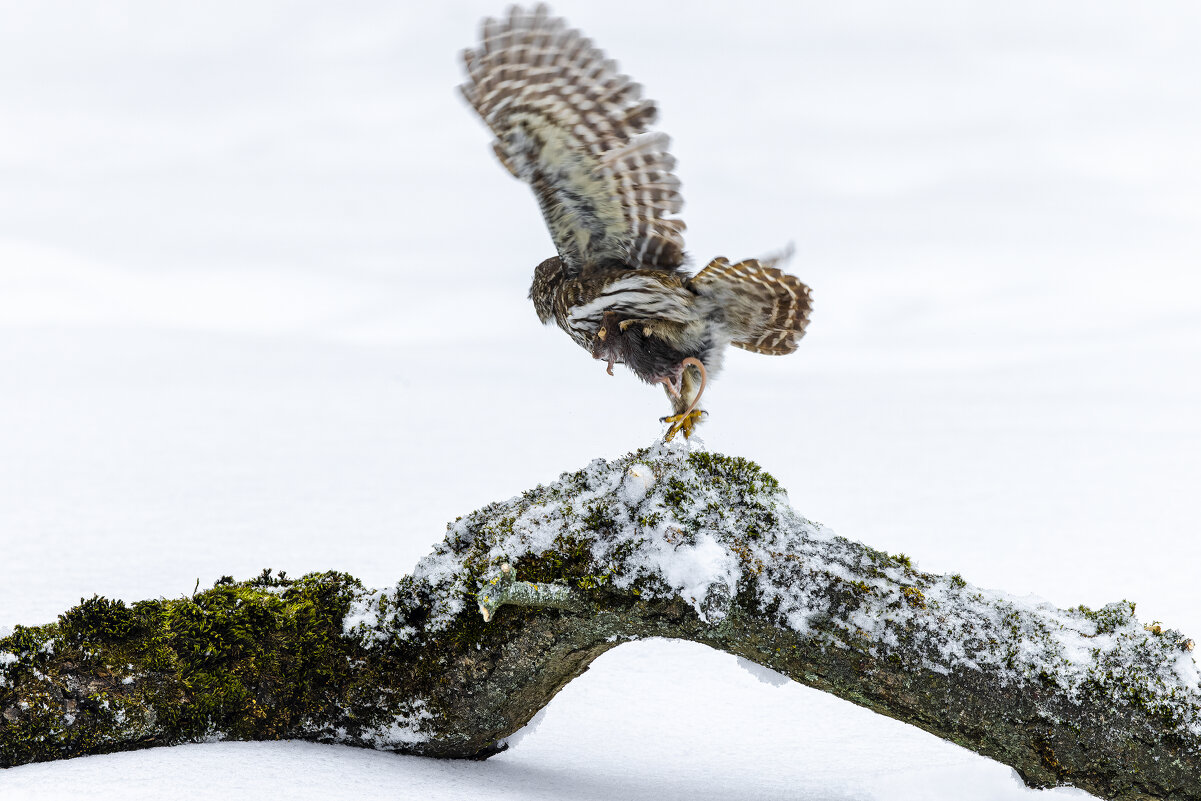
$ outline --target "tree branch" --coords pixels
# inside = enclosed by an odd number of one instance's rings
[[[517,581],[511,565],[507,562],[500,565],[500,575],[487,581],[476,595],[483,620],[488,623],[499,607],[506,604],[535,608],[553,608],[582,613],[589,605],[582,594],[565,585]]]
[[[1190,640],[1169,628],[1140,625],[1126,601],[1094,610],[1033,605],[974,587],[960,578],[916,571],[908,560],[847,540],[796,514],[773,478],[745,460],[660,445],[610,462],[598,460],[582,470],[451,523],[444,541],[392,589],[372,592],[344,573],[314,574],[295,580],[268,572],[245,583],[226,579],[190,597],[126,603],[93,597],[46,626],[19,627],[0,640],[0,766],[199,740],[299,738],[450,758],[484,758],[496,752],[595,657],[624,641],[646,637],[682,638],[727,651],[1010,765],[1032,786],[1073,785],[1106,798],[1201,799],[1201,694]]]

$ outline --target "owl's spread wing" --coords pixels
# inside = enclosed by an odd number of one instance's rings
[[[530,12],[514,7],[506,20],[485,19],[480,47],[463,53],[469,79],[460,90],[497,137],[493,147],[500,161],[514,175],[532,186],[561,259],[571,274],[620,266],[674,270],[683,263],[683,221],[667,217],[680,211],[682,201],[666,134],[646,131],[657,115],[654,102],[640,99],[641,87],[617,71],[617,66],[577,30],[566,27],[563,19],[550,17],[544,4]]]

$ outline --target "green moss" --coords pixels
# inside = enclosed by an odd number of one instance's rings
[[[610,515],[608,507],[605,503],[599,501],[590,504],[582,522],[585,529],[596,534],[612,534],[615,522]]]
[[[654,512],[650,514],[643,516],[638,519],[638,525],[644,529],[655,529],[662,521],[662,514],[658,512]]]
[[[559,583],[587,590],[595,589],[608,585],[613,577],[623,571],[628,557],[644,542],[641,538],[618,542],[609,550],[609,558],[604,562],[597,561],[593,553],[593,538],[587,535],[561,534],[554,542],[551,548],[538,554],[528,554],[520,558],[514,565],[521,580],[539,583]],[[607,531],[614,524],[600,510],[594,514],[594,524]]]
[[[906,603],[915,608],[925,609],[927,605],[925,597],[921,590],[916,587],[910,586],[904,586],[901,591]]]
[[[717,480],[727,482],[744,491],[757,494],[765,490],[777,490],[780,486],[778,481],[754,462],[743,458],[707,452],[695,452],[688,455],[688,462],[699,472]]]
[[[1096,631],[1098,635],[1111,633],[1133,622],[1136,606],[1134,602],[1122,601],[1108,604],[1097,610],[1093,610],[1083,604],[1071,610],[1096,623]]]
[[[532,504],[537,502],[546,495],[546,489],[542,484],[538,484],[537,486],[531,489],[523,491],[521,500],[527,504]]]
[[[836,537],[835,541],[846,547],[860,549],[863,556],[867,558],[869,564],[865,565],[864,570],[869,577],[886,577],[885,570],[891,568],[894,563],[893,558],[886,552],[851,542],[842,537]]]
[[[0,651],[6,651],[14,654],[20,659],[27,659],[31,656],[43,651],[44,647],[58,634],[58,627],[54,624],[39,626],[27,626],[17,625],[9,636],[0,639]]]
[[[80,604],[59,617],[59,627],[64,640],[75,645],[83,645],[89,643],[117,643],[128,639],[143,627],[137,615],[120,600],[111,601],[101,596],[95,596],[90,599],[81,599]]]
[[[190,599],[170,600],[164,609],[158,658],[175,662],[188,703],[166,711],[167,723],[177,736],[192,738],[214,727],[234,737],[281,736],[297,723],[301,715],[338,688],[345,670],[348,642],[341,634],[341,620],[347,611],[351,591],[362,588],[355,579],[338,573],[314,574],[292,581],[282,573],[275,577],[266,574],[242,585],[219,585]]]
[[[142,740],[169,743],[196,739],[216,730],[231,738],[273,739],[296,731],[304,717],[328,708],[344,693],[355,642],[342,636],[342,622],[352,594],[361,588],[357,580],[339,573],[314,574],[295,580],[268,571],[247,583],[218,582],[214,587],[185,598],[139,602],[128,608],[122,601],[93,596],[61,615],[57,625],[36,630],[20,627],[0,643],[2,649],[26,655],[7,671],[8,683],[0,708],[20,710],[3,731],[0,765],[48,759],[61,752],[92,753],[131,747]],[[86,664],[88,678],[82,685],[65,679]],[[53,654],[46,653],[53,637]]]
[[[675,477],[671,477],[667,480],[663,494],[664,503],[668,506],[677,520],[682,520],[686,515],[686,504],[688,504],[693,493],[693,488],[683,481]]]
[[[265,568],[260,575],[246,582],[246,586],[259,587],[286,587],[293,583],[287,576],[285,571],[280,571],[274,575],[271,568]],[[219,580],[214,586],[220,586],[226,583]]]
[[[559,480],[561,484],[566,485],[562,491],[572,494],[577,494],[589,490],[589,477],[587,468],[571,473],[565,473],[561,475]]]

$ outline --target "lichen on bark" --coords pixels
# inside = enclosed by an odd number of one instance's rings
[[[843,538],[794,512],[775,479],[748,460],[662,445],[588,467],[460,518],[415,572],[387,590],[369,590],[345,573],[312,574],[295,580],[268,572],[250,581],[224,580],[193,596],[133,603],[90,598],[45,627],[18,627],[0,641],[0,766],[197,740],[302,738],[442,757],[483,758],[492,754],[598,655],[626,640],[653,636],[689,639],[721,649],[1009,764],[1032,786],[1073,785],[1107,798],[1201,798],[1201,694],[1188,640],[1177,631],[1137,622],[1132,603],[1062,610],[981,590],[961,578],[919,572],[904,555],[892,556]]]

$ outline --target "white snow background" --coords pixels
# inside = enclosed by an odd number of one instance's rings
[[[460,50],[475,43],[479,18],[503,11],[503,2],[0,2],[0,625],[44,622],[93,592],[129,600],[186,593],[225,574],[342,569],[380,587],[410,571],[457,515],[657,438],[666,399],[622,370],[613,379],[557,329],[541,329],[525,296],[534,265],[553,252],[531,195],[493,160],[483,126],[457,95]],[[658,3],[619,1],[556,5],[658,99],[683,181],[693,258],[757,256],[795,242],[794,272],[814,288],[815,316],[798,353],[780,360],[735,351],[706,397],[709,448],[754,459],[779,478],[801,514],[934,571],[1064,606],[1134,599],[1140,615],[1201,638],[1197,505],[1201,458],[1201,7],[1195,1]],[[901,724],[792,683],[777,687],[730,656],[685,643],[651,642],[620,646],[565,689],[518,747],[483,763],[442,762],[304,743],[195,745],[21,767],[0,772],[2,799],[186,799],[1032,799],[1010,770]]]

